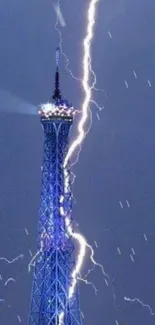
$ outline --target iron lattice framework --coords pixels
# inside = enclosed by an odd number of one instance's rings
[[[75,256],[74,249],[74,243],[71,236],[68,234],[65,223],[65,219],[61,212],[61,205],[70,219],[70,223],[72,223],[71,213],[72,203],[72,195],[69,183],[67,191],[65,194],[65,178],[69,176],[69,165],[66,169],[66,176],[64,174],[64,160],[68,147],[68,138],[69,132],[73,119],[73,107],[66,101],[62,100],[60,94],[58,86],[58,70],[56,73],[56,89],[53,97],[54,103],[50,102],[42,106],[40,111],[41,121],[44,131],[44,153],[42,171],[41,200],[40,206],[37,245],[38,252],[36,258],[34,273],[30,313],[29,320],[29,325],[59,325],[60,313],[64,313],[63,325],[82,325],[79,302],[78,289],[77,287],[71,300],[68,300],[68,294],[69,288],[72,282],[71,273],[74,267],[74,260]]]

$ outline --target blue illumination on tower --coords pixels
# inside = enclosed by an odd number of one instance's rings
[[[55,90],[51,101],[46,104],[42,105],[39,111],[44,132],[44,152],[42,170],[41,199],[40,206],[37,245],[37,252],[34,271],[30,313],[29,318],[29,325],[59,325],[61,313],[65,314],[61,325],[82,325],[78,293],[78,288],[76,287],[75,293],[72,299],[68,302],[68,292],[71,282],[71,272],[75,263],[74,243],[71,237],[68,235],[63,215],[60,213],[62,205],[72,223],[71,213],[72,203],[72,194],[68,182],[68,190],[66,195],[64,188],[64,159],[68,149],[68,139],[69,133],[73,120],[74,109],[67,101],[62,99],[59,88],[58,53],[57,49],[56,56],[57,68],[55,78]],[[67,166],[67,172],[69,177],[69,166]]]

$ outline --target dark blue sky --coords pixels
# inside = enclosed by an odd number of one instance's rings
[[[77,177],[74,186],[74,195],[77,202],[74,208],[74,218],[79,222],[81,231],[92,245],[96,239],[99,247],[96,251],[96,260],[103,264],[111,280],[108,288],[99,268],[89,277],[100,291],[96,297],[91,287],[81,284],[80,289],[81,309],[85,316],[83,325],[116,325],[115,320],[121,325],[155,325],[155,316],[150,315],[149,310],[136,303],[132,304],[124,301],[124,296],[132,298],[137,297],[155,310],[155,156],[155,78],[154,74],[155,48],[155,4],[153,0],[136,1],[132,0],[99,0],[94,42],[92,48],[92,63],[98,79],[97,87],[105,90],[93,95],[104,108],[100,113],[100,121],[96,118],[97,109],[92,104],[93,118],[92,127],[83,145],[79,162],[74,169]],[[0,175],[0,255],[11,259],[22,253],[25,257],[12,264],[0,260],[0,299],[4,298],[5,302],[0,303],[0,325],[13,325],[20,324],[17,315],[21,316],[22,324],[26,325],[31,291],[31,275],[28,275],[27,266],[30,259],[29,250],[35,253],[37,223],[40,193],[41,165],[43,146],[43,135],[38,116],[12,113],[29,111],[48,99],[53,91],[55,64],[54,59],[55,49],[58,44],[58,36],[54,28],[55,16],[51,0],[26,0],[1,0],[0,5]],[[64,50],[69,58],[72,71],[79,78],[82,74],[82,41],[85,34],[86,10],[89,1],[78,0],[76,4],[68,0],[63,0],[62,9],[67,25],[62,31]],[[63,58],[61,64],[61,88],[63,93],[78,109],[82,106],[83,94],[80,84],[73,80],[64,68]],[[4,284],[8,277],[14,277],[17,283]],[[135,249],[134,263],[130,259],[131,247]],[[24,231],[25,226],[29,232],[29,237]],[[139,78],[134,78],[133,69]],[[90,265],[86,261],[84,270]],[[122,255],[118,254],[117,247],[119,247]],[[130,204],[130,208],[127,207],[126,199]],[[149,87],[148,80],[150,80],[152,87]],[[149,240],[144,239],[144,232]],[[112,39],[108,36],[111,31]],[[128,88],[124,85],[127,80]],[[119,200],[123,205],[122,209]]]

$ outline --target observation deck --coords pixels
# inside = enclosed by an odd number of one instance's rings
[[[66,121],[70,121],[72,122],[74,114],[74,109],[72,105],[67,102],[69,101],[60,98],[53,102],[48,102],[44,104],[41,105],[38,111],[38,113],[40,116],[42,121],[52,121],[50,120],[58,121],[62,120]]]

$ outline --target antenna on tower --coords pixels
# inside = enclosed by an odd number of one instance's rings
[[[56,50],[56,66],[55,81],[55,88],[54,93],[52,98],[55,100],[61,99],[61,96],[59,86],[59,59],[60,49],[59,46]]]

